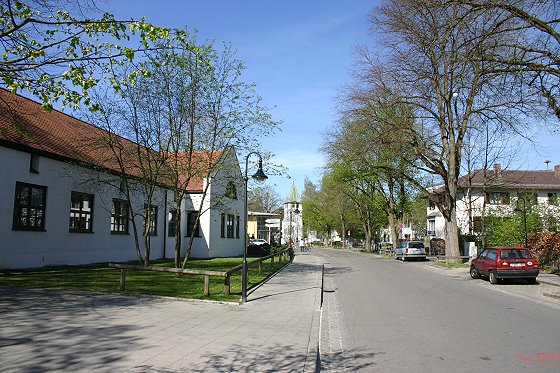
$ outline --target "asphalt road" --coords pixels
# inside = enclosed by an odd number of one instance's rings
[[[326,297],[331,316],[325,318],[322,327],[330,335],[323,344],[323,352],[332,347],[331,356],[324,358],[322,371],[399,372],[560,372],[560,308],[557,303],[548,304],[507,291],[508,286],[540,286],[518,284],[490,285],[484,280],[471,280],[466,276],[446,276],[437,271],[431,270],[423,263],[411,263],[386,259],[371,255],[331,250],[314,250],[326,263]]]

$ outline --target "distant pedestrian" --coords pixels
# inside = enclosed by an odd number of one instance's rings
[[[305,244],[303,239],[301,239],[299,240],[300,252],[303,252],[305,249]]]

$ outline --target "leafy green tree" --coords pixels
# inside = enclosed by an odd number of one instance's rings
[[[325,190],[319,188],[306,178],[304,182],[304,189],[301,198],[301,203],[304,207],[302,210],[302,218],[308,229],[315,230],[324,234],[330,238],[331,233],[336,225],[337,220],[331,210],[332,205],[330,200],[327,197]]]
[[[95,6],[94,1],[71,0],[62,2],[54,0],[5,0],[0,3],[0,40],[2,57],[0,61],[0,77],[6,88],[15,93],[21,90],[27,91],[40,99],[44,108],[50,111],[55,102],[61,101],[63,106],[69,106],[76,108],[82,103],[94,110],[98,107],[90,101],[89,90],[105,78],[104,74],[117,64],[130,63],[146,52],[158,48],[157,43],[163,39],[183,39],[186,35],[183,31],[153,26],[144,20],[118,20],[108,13],[102,13]],[[130,70],[125,80],[131,81],[146,72],[141,69]],[[112,86],[116,91],[120,90],[121,81],[112,80]],[[195,48],[187,45],[187,49],[195,50]]]

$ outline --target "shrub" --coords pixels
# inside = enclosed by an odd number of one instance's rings
[[[560,269],[560,232],[542,232],[529,235],[529,246],[539,261],[540,266],[545,267],[551,267],[556,270]]]
[[[267,242],[266,244],[260,245],[249,245],[247,249],[247,255],[250,256],[262,257],[271,254],[271,247]]]

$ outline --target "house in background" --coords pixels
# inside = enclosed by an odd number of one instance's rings
[[[248,231],[249,238],[264,239],[270,244],[273,244],[277,242],[276,238],[280,227],[280,214],[261,212],[248,211]]]
[[[218,151],[192,153],[193,157],[207,162],[207,169],[189,181],[185,198],[178,205],[174,200],[175,192],[167,178],[158,181],[151,206],[146,206],[146,198],[142,188],[133,189],[128,199],[122,186],[124,178],[116,160],[103,144],[108,132],[58,111],[45,112],[36,102],[0,88],[0,268],[27,268],[51,265],[82,264],[109,261],[129,261],[137,258],[132,220],[136,223],[138,239],[142,242],[144,229],[149,229],[151,240],[151,259],[174,257],[177,214],[181,214],[181,230],[185,236],[194,235],[191,256],[200,258],[236,256],[243,254],[244,215],[243,182],[235,150],[231,148]],[[126,179],[133,184],[137,177],[134,164],[126,165]],[[114,137],[123,151],[129,150],[137,145],[121,137]],[[150,211],[152,223],[147,226],[140,211]],[[182,237],[181,254],[185,253],[190,237]],[[195,218],[200,214],[198,225]]]
[[[541,211],[552,218],[548,220],[550,225],[558,225],[556,217],[560,216],[560,208],[558,204],[558,198],[560,191],[560,165],[556,165],[553,170],[503,170],[500,163],[495,163],[492,170],[479,169],[460,178],[457,200],[457,221],[461,234],[468,234],[479,230],[482,218],[483,209],[485,209],[485,215],[512,216],[516,207],[523,209],[523,201],[526,206],[539,206]],[[444,218],[434,202],[430,202],[427,211],[427,234],[433,238],[444,238]],[[432,189],[432,201],[436,198],[443,198],[442,186],[437,186]]]

